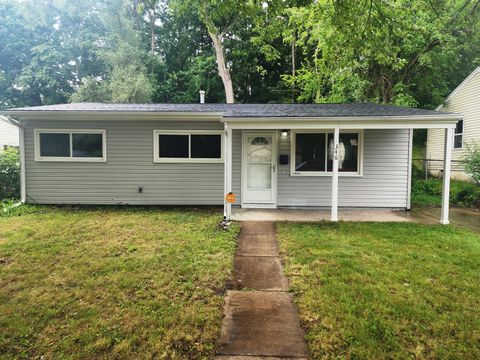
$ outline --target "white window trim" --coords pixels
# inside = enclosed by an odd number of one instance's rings
[[[153,162],[156,163],[224,163],[224,133],[220,130],[216,131],[208,130],[153,130],[153,141],[154,145],[153,150]],[[220,135],[221,141],[221,158],[191,158],[191,135]],[[189,135],[189,140],[188,144],[189,148],[189,158],[168,158],[159,156],[159,135]]]
[[[333,129],[321,129],[317,130],[292,130],[291,138],[290,151],[290,176],[312,176],[323,177],[321,176],[332,177],[332,171],[295,171],[295,158],[296,136],[297,133],[301,134],[306,133],[326,133],[333,134]],[[346,129],[340,131],[340,134],[345,133],[357,133],[358,135],[359,146],[358,153],[358,172],[343,172],[339,171],[338,175],[342,177],[363,177],[363,145],[364,133],[363,129],[359,130],[354,130]],[[326,152],[326,157],[328,156],[328,152]],[[325,145],[328,147],[328,144]]]
[[[34,129],[35,143],[35,161],[52,162],[107,162],[107,148],[106,129]],[[50,157],[46,156],[42,157],[40,154],[40,133],[65,133],[70,135],[70,157]],[[73,157],[72,145],[72,134],[102,134],[102,157]]]
[[[454,140],[452,145],[453,149],[454,150],[463,150],[464,146],[464,141],[465,125],[465,121],[463,120],[459,120],[462,121],[462,132],[460,133],[455,133],[455,127],[454,130]],[[461,142],[461,147],[455,147],[455,140],[456,136],[461,136],[462,141]]]

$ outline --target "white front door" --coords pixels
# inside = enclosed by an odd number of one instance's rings
[[[277,136],[276,132],[243,132],[242,181],[242,207],[276,207],[276,156]]]

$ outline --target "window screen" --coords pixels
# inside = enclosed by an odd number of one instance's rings
[[[325,134],[321,133],[309,134],[306,133],[302,134],[296,134],[295,151],[295,171],[325,171],[326,153]]]
[[[39,133],[40,147],[40,156],[45,157],[70,157],[70,133]]]
[[[103,138],[102,134],[92,134],[76,133],[72,133],[72,147],[73,157],[95,157],[99,158],[103,157]]]
[[[339,137],[339,158],[338,167],[339,171],[344,172],[358,172],[358,143],[359,145],[358,133],[341,133]],[[327,171],[332,171],[333,165],[333,154],[334,150],[333,141],[333,134],[328,134],[328,156]]]
[[[159,146],[159,157],[164,158],[189,158],[189,135],[162,135],[164,134],[158,136]]]
[[[221,158],[221,135],[191,135],[191,158]]]

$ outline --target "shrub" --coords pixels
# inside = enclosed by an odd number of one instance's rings
[[[17,149],[11,148],[0,153],[0,200],[5,199],[20,199],[20,164],[19,153]]]
[[[0,202],[0,217],[6,217],[19,216],[37,212],[39,212],[41,208],[39,206],[33,205],[21,204],[15,200],[5,200]]]
[[[463,159],[463,163],[465,172],[469,175],[472,180],[480,186],[480,143],[474,142],[475,143],[466,144],[466,154]]]

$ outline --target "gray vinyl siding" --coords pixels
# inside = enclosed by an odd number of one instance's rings
[[[215,205],[223,204],[223,184],[224,164],[162,163],[153,163],[153,130],[223,130],[223,124],[202,122],[110,121],[31,121],[25,123],[26,185],[27,202],[49,204],[143,204],[186,205]],[[34,146],[34,128],[43,129],[106,129],[107,147],[107,163],[77,162],[43,162],[35,161]],[[143,187],[143,193],[138,193],[138,186]]]
[[[409,150],[409,130],[364,130],[364,137],[363,176],[349,177],[339,176],[339,207],[374,207],[403,208],[407,206]],[[279,165],[277,173],[278,191],[277,206],[282,207],[309,206],[314,207],[328,207],[331,203],[331,177],[325,176],[312,177],[302,176],[290,176],[290,165]],[[233,189],[238,195],[238,203],[240,203],[241,155],[241,131],[234,131],[233,154]],[[279,140],[279,149],[278,154],[290,154],[290,140]]]
[[[10,146],[19,146],[19,131],[18,127],[1,118],[0,119],[0,151],[2,150],[5,145]]]
[[[153,163],[153,130],[223,130],[223,124],[211,122],[103,121],[45,121],[25,122],[26,187],[27,202],[49,204],[106,204],[185,205],[223,205],[224,164]],[[373,207],[406,208],[407,199],[409,130],[364,130],[364,142],[363,177],[339,177],[339,205],[343,207]],[[107,141],[107,163],[75,162],[35,162],[34,145],[34,128],[43,129],[105,129]],[[330,205],[331,193],[331,177],[308,177],[290,176],[290,166],[278,166],[278,206],[302,206],[325,207]],[[233,189],[237,196],[237,205],[241,203],[241,182],[242,130],[233,130]],[[290,154],[289,141],[279,140],[279,154]],[[138,193],[138,186],[143,187],[143,193]]]

